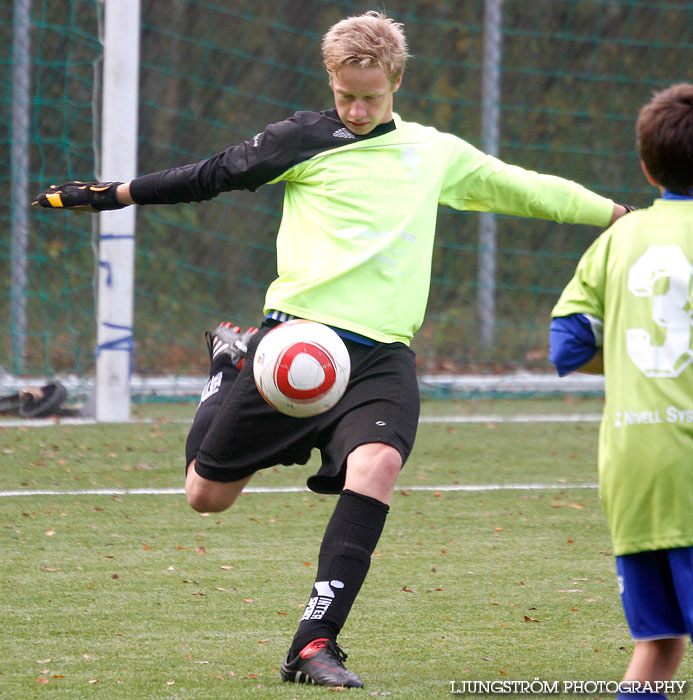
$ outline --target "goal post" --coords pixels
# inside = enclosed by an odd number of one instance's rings
[[[96,370],[94,392],[95,419],[105,422],[125,421],[130,419],[130,380],[133,362],[133,345],[135,238],[136,215],[134,206],[119,210],[102,212],[99,216],[98,254]],[[100,169],[97,178],[103,181],[127,181],[135,177],[137,169],[140,0],[104,0],[103,86]]]

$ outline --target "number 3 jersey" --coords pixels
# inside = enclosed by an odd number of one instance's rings
[[[607,230],[587,250],[553,310],[553,318],[582,313],[603,321],[603,344],[606,399],[599,440],[599,471],[601,496],[611,530],[616,555],[693,545],[693,199],[656,199],[651,207],[624,216]]]

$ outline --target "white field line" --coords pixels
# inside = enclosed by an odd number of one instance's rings
[[[556,423],[597,422],[601,420],[601,414],[597,413],[575,414],[528,414],[506,415],[496,414],[420,416],[419,423]],[[59,425],[64,426],[72,426],[93,425],[97,422],[92,418],[71,418],[19,419],[0,419],[0,428],[21,427],[47,427]],[[128,422],[132,424],[146,424],[162,422],[168,422],[176,424],[190,424],[192,419],[176,419],[169,421],[161,421],[150,419],[134,419]]]
[[[597,484],[593,483],[571,484],[555,484],[529,483],[527,484],[478,484],[456,485],[422,486],[405,486],[395,489],[400,492],[458,492],[515,491],[567,490],[576,489],[597,489]],[[0,491],[0,497],[51,496],[89,496],[93,495],[116,496],[139,495],[184,495],[184,488],[135,488],[131,489],[95,489],[73,490],[33,490],[29,489]],[[306,487],[249,487],[244,490],[242,495],[250,494],[310,492]]]
[[[593,422],[601,420],[601,414],[532,414],[506,415],[489,414],[478,415],[424,416],[420,418],[420,423],[504,423],[559,422]],[[399,491],[468,492],[476,492],[506,490],[551,490],[574,489],[593,489],[598,487],[594,483],[577,484],[551,484],[532,483],[528,484],[488,484],[466,485],[416,486],[398,488]],[[57,490],[32,490],[28,489],[0,491],[0,497],[44,496],[131,495],[184,495],[184,488],[135,488],[133,489],[94,489],[61,491]],[[54,425],[87,425],[96,423],[93,419],[70,418],[58,421],[51,419],[39,419],[20,421],[0,421],[0,427],[38,427]],[[244,490],[243,494],[309,492],[306,487],[249,487]],[[147,420],[142,422],[148,423],[156,421]]]
[[[603,414],[597,413],[575,414],[562,414],[530,414],[502,415],[498,414],[431,416],[420,416],[419,423],[544,423],[600,422]]]

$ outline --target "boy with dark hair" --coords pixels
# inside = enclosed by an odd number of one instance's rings
[[[599,442],[600,491],[613,539],[622,602],[635,646],[619,698],[643,697],[662,698],[654,683],[671,679],[685,651],[685,637],[693,635],[693,84],[677,84],[657,93],[641,110],[636,123],[637,145],[645,178],[662,193],[652,205],[618,221],[600,236],[586,252],[552,312],[549,356],[562,376],[574,370],[605,374],[606,398]]]

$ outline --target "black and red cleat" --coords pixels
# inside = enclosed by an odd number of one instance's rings
[[[235,367],[240,370],[242,368],[247,352],[247,344],[249,340],[257,331],[253,326],[243,333],[239,327],[235,326],[228,322],[223,322],[212,331],[205,334],[207,342],[210,358],[210,363],[214,363],[217,358],[226,357],[231,363]]]
[[[315,640],[306,646],[291,660],[288,655],[281,667],[281,677],[284,682],[290,682],[335,687],[363,687],[363,682],[357,674],[346,669],[343,662],[348,657],[335,642],[325,638]]]

